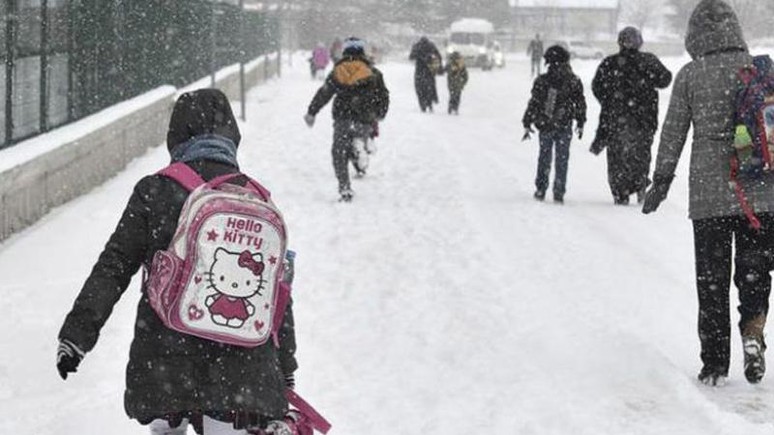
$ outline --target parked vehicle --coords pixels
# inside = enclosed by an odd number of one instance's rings
[[[571,40],[567,41],[562,41],[558,43],[569,51],[571,58],[588,59],[602,59],[605,55],[602,49],[588,42],[577,40]]]
[[[447,56],[455,51],[460,53],[464,58],[467,65],[473,67],[479,67],[485,70],[491,69],[494,65],[493,35],[494,27],[492,23],[484,19],[470,18],[465,18],[450,24],[448,43],[446,49]]]

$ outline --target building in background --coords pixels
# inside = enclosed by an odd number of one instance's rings
[[[621,7],[619,0],[510,0],[511,10],[511,23],[513,31],[519,35],[532,35],[538,33],[555,37],[569,37],[589,39],[595,39],[601,35],[616,35]]]

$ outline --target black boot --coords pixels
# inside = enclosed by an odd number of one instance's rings
[[[543,201],[545,198],[545,191],[541,190],[536,190],[533,195],[534,198],[539,201]]]
[[[766,368],[764,354],[766,347],[761,337],[755,336],[742,336],[744,355],[744,373],[746,378],[749,383],[759,383],[762,379],[765,373]]]

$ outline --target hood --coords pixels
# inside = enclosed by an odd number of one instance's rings
[[[230,102],[224,93],[216,89],[202,89],[182,94],[175,103],[170,120],[167,136],[167,147],[171,150],[176,146],[198,136],[209,134],[220,135],[232,141],[235,145],[239,144],[241,137],[236,120],[232,112]]]
[[[740,23],[732,7],[723,0],[702,0],[693,11],[688,24],[688,30],[685,41],[685,46],[691,57],[695,59],[713,52],[732,50],[742,50],[747,51],[747,44],[745,43]]]

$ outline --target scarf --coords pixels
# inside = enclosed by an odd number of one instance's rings
[[[237,147],[233,141],[223,136],[212,134],[204,134],[193,138],[174,147],[171,151],[171,163],[182,162],[186,163],[196,160],[208,160],[226,164],[239,168],[236,158]]]

